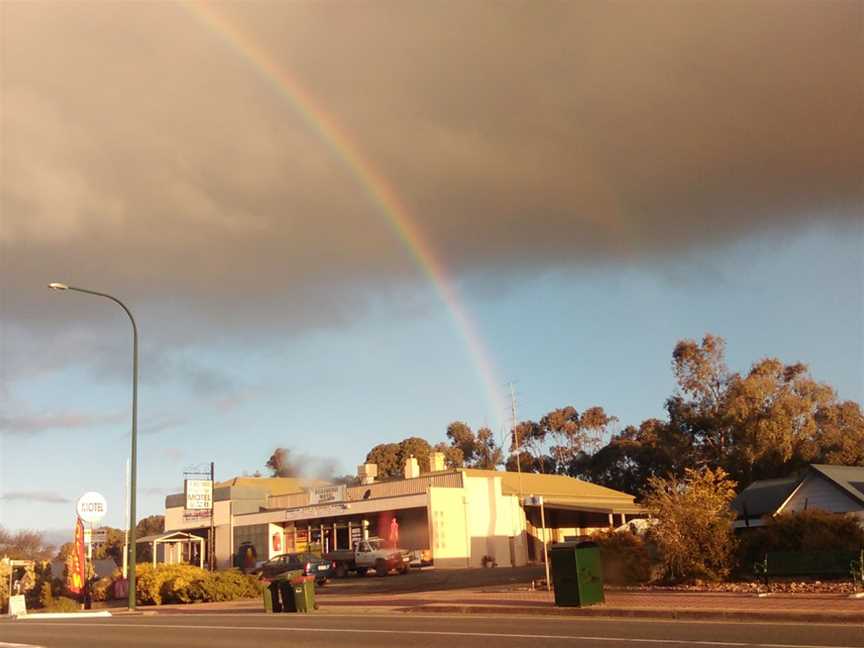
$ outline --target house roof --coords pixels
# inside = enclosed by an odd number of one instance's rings
[[[732,503],[732,507],[742,518],[746,509],[747,517],[752,518],[775,513],[804,479],[809,474],[814,474],[831,482],[856,501],[864,504],[864,467],[821,464],[811,464],[805,472],[780,479],[762,480],[751,483],[745,490],[740,493]]]
[[[179,531],[168,531],[162,533],[149,535],[136,539],[136,543],[146,543],[172,541],[191,540],[195,540],[200,542],[204,542],[203,538],[187,532]]]
[[[473,469],[462,469],[467,476],[492,477],[502,477],[502,493],[506,495],[538,495],[546,497],[558,496],[566,498],[581,499],[588,499],[595,501],[626,503],[632,504],[634,496],[626,493],[564,475],[553,475],[522,472],[524,473]]]
[[[736,511],[740,517],[744,517],[745,511],[748,518],[759,517],[775,513],[801,481],[803,476],[795,475],[778,479],[762,480],[753,482],[739,494],[731,504],[732,509]]]
[[[864,505],[864,467],[839,465],[813,464],[809,467],[821,476],[829,480],[842,489],[855,500]]]

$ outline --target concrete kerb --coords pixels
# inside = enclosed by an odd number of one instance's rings
[[[322,602],[321,607],[309,615],[380,615],[384,614],[433,615],[541,616],[563,618],[606,618],[658,620],[794,623],[856,624],[864,625],[864,612],[834,612],[729,610],[717,608],[689,609],[608,607],[604,605],[584,608],[538,607],[515,605],[492,605],[432,603],[420,605],[401,605],[395,600],[392,605],[340,605],[330,606]],[[142,613],[148,615],[218,615],[267,615],[263,612],[251,607],[205,608],[194,606],[178,606],[167,609],[154,609]]]
[[[20,615],[16,615],[16,620],[31,620],[60,619],[100,618],[112,617],[112,613],[106,610],[94,612],[77,612],[55,613],[31,613]]]
[[[536,607],[499,605],[483,605],[432,604],[397,608],[396,611],[410,614],[466,614],[520,616],[548,616],[577,618],[581,617],[651,619],[695,621],[765,622],[846,624],[851,623],[864,625],[864,613],[777,611],[734,611],[718,609],[617,608],[611,608],[602,606],[585,608]]]

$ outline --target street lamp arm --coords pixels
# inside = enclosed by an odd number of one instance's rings
[[[137,324],[129,308],[119,299],[109,294],[82,288],[73,286],[65,286],[64,290],[70,290],[106,298],[118,304],[125,312],[129,318],[133,328],[134,337],[135,337],[137,343]]]

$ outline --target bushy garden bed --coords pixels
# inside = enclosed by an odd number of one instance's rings
[[[136,571],[136,585],[137,599],[140,604],[186,603],[228,601],[259,597],[264,587],[258,579],[235,570],[212,572],[190,565],[139,565]]]

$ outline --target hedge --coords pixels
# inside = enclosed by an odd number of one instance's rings
[[[628,530],[622,531],[609,530],[595,533],[592,538],[599,546],[601,557],[604,581],[611,584],[628,585],[645,583],[652,580],[654,568],[657,563],[656,557],[652,557],[652,548],[648,546],[643,537],[635,534]]]
[[[856,517],[850,514],[839,514],[816,509],[810,509],[805,511],[780,514],[772,518],[768,517],[764,526],[740,530],[741,538],[738,555],[738,570],[741,575],[752,575],[754,562],[763,558],[767,552],[778,551],[858,551],[864,548],[864,528]]]
[[[183,603],[225,601],[259,597],[264,585],[258,580],[237,570],[210,572],[195,566],[183,564],[150,566],[145,564],[136,566],[136,590],[138,602],[142,604]]]

